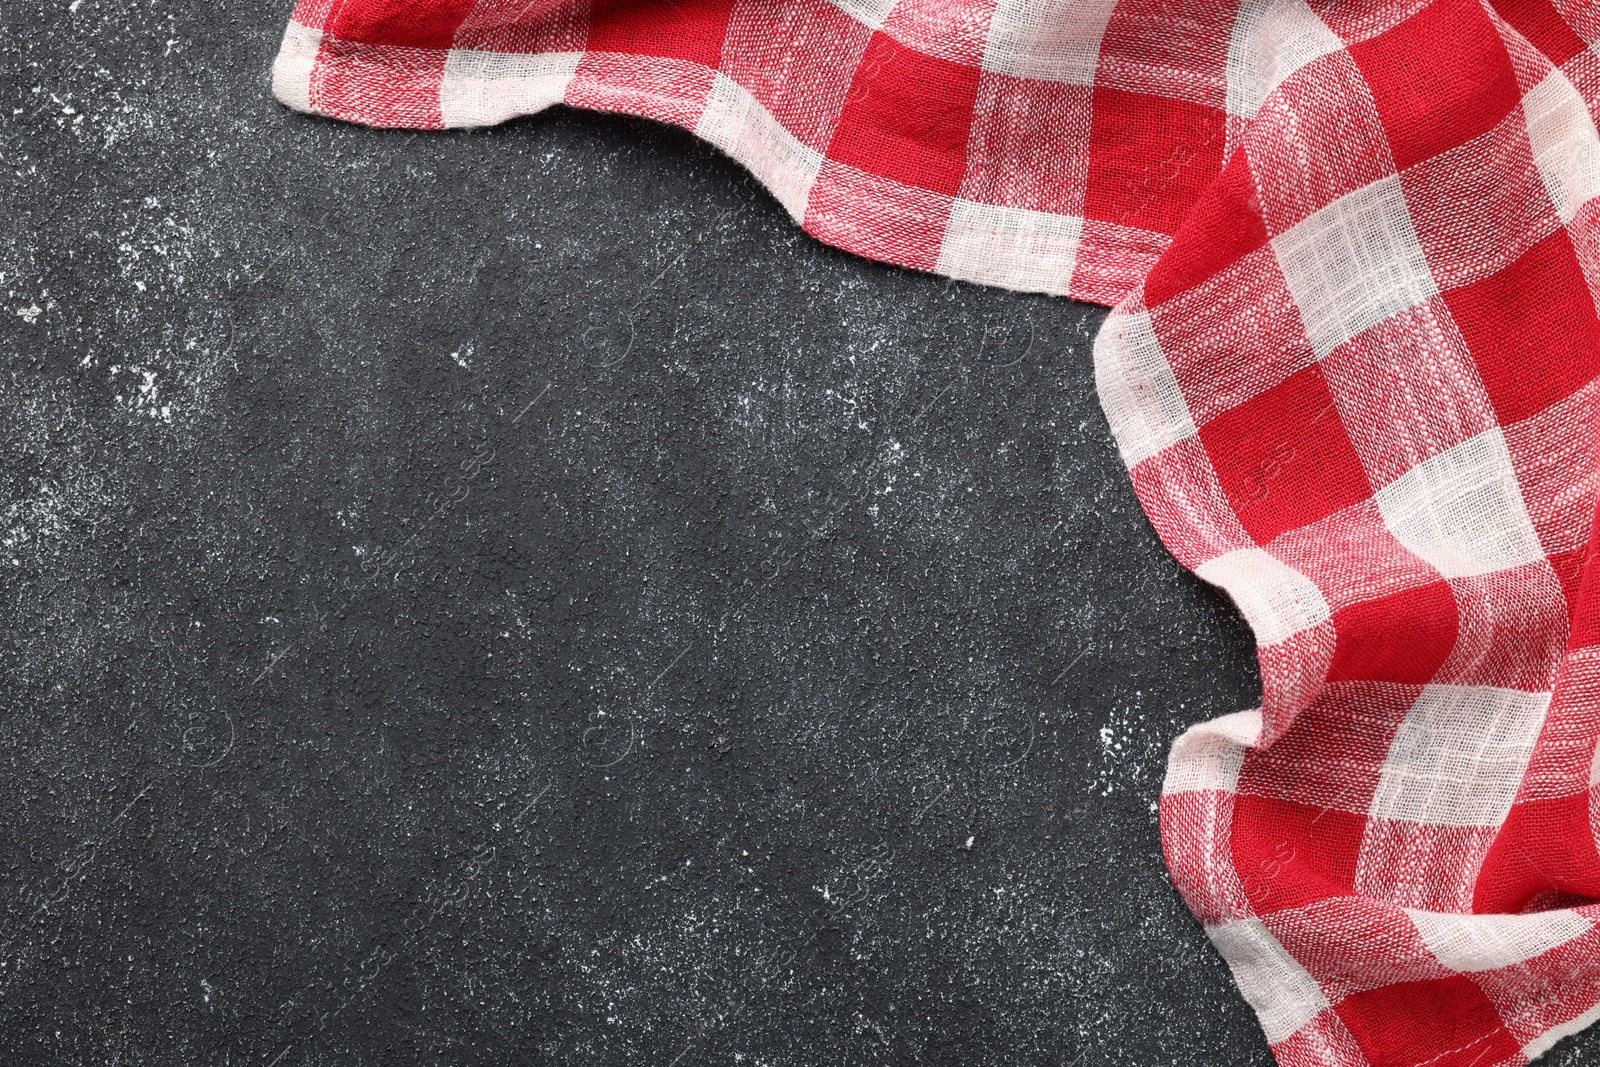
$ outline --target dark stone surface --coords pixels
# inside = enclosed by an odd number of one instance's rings
[[[0,812],[0,1046],[6,1064],[1268,1064],[1256,1025],[1163,873],[1153,810],[1169,741],[1186,724],[1253,704],[1257,688],[1248,635],[1228,605],[1173,564],[1138,511],[1093,394],[1089,344],[1101,311],[888,269],[818,246],[730,163],[686,135],[645,123],[562,111],[472,135],[387,134],[304,118],[270,100],[265,75],[288,4],[79,1],[4,37],[0,506],[4,775]]]

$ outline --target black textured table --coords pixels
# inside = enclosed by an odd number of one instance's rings
[[[1226,973],[1161,868],[1154,806],[1170,741],[1186,724],[1251,705],[1258,691],[1248,633],[1229,606],[1167,557],[1138,509],[1094,396],[1090,345],[1102,311],[885,268],[817,245],[732,164],[686,135],[646,123],[561,111],[475,134],[387,134],[296,116],[270,100],[266,76],[286,4],[60,2],[0,45],[5,104],[0,557],[5,778],[0,814],[0,1049],[8,1064],[636,1064],[1267,1065],[1271,1056]],[[1550,1063],[1581,1062],[1571,1042]]]

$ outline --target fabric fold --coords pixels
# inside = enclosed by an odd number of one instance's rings
[[[1098,394],[1143,508],[1178,561],[1229,592],[1257,636],[1262,706],[1195,726],[1174,743],[1160,805],[1163,846],[1174,883],[1231,969],[1279,1061],[1290,1067],[1495,1067],[1524,1064],[1600,1017],[1600,622],[1594,547],[1600,411],[1600,134],[1600,14],[1568,0],[682,0],[665,4],[530,0],[301,0],[273,70],[277,97],[296,109],[372,125],[430,129],[490,124],[559,104],[640,115],[691,129],[748,168],[810,234],[853,253],[971,281],[1112,305],[1094,350]]]

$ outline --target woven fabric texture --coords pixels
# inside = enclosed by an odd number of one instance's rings
[[[1495,1067],[1524,1063],[1600,1017],[1600,567],[1595,557],[1600,273],[1600,8],[1572,0],[301,0],[274,68],[277,96],[301,110],[379,126],[438,128],[489,124],[559,103],[646,116],[695,131],[751,170],[810,234],[855,253],[958,278],[1114,305],[1094,350],[1099,394],[1142,504],[1175,557],[1231,594],[1257,635],[1263,705],[1194,728],[1175,742],[1161,801],[1162,838],[1172,879],[1231,968],[1280,1062],[1291,1067]]]

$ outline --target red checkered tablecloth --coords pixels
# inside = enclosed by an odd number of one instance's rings
[[[1144,508],[1177,559],[1231,594],[1258,638],[1263,705],[1195,727],[1175,742],[1161,801],[1162,838],[1174,882],[1228,963],[1281,1063],[1295,1067],[1492,1067],[1524,1063],[1600,1017],[1600,565],[1593,560],[1600,405],[1600,202],[1600,8],[1587,0],[609,0],[301,0],[275,66],[275,92],[291,107],[373,125],[430,128],[486,125],[559,103],[646,116],[693,130],[750,169],[810,234],[852,252],[953,277],[1114,305],[1094,350],[1100,398]]]

